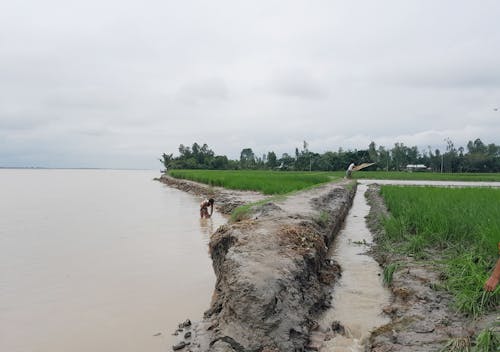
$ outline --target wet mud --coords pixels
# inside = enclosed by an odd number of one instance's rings
[[[373,331],[369,340],[369,350],[379,352],[400,351],[404,352],[423,351],[441,351],[449,341],[462,341],[467,345],[479,331],[491,325],[498,314],[490,314],[475,320],[463,314],[456,312],[452,307],[452,297],[443,288],[443,274],[438,265],[434,263],[418,262],[412,258],[388,253],[375,246],[372,251],[372,255],[382,267],[397,263],[398,267],[394,273],[392,281],[389,288],[392,294],[391,302],[382,310],[390,317],[390,322]],[[375,237],[375,243],[378,236],[384,235],[380,220],[389,214],[380,193],[380,185],[371,185],[367,193],[367,198],[371,208],[367,222]]]
[[[372,235],[366,224],[365,218],[368,214],[370,209],[364,196],[367,187],[363,185],[358,185],[358,190],[343,227],[330,250],[330,258],[338,263],[342,269],[342,275],[333,288],[332,307],[321,314],[319,320],[319,328],[313,334],[311,339],[319,352],[360,352],[365,351],[371,331],[389,322],[388,316],[383,313],[383,307],[389,304],[390,296],[389,290],[383,285],[380,266],[367,252],[372,244]]]
[[[187,351],[310,351],[316,350],[310,340],[311,332],[318,328],[315,318],[331,304],[332,286],[339,277],[341,268],[328,257],[328,249],[346,216],[357,187],[351,180],[323,185],[314,189],[300,192],[281,200],[266,203],[252,208],[246,219],[222,226],[211,236],[209,247],[217,280],[211,303],[202,320],[177,330],[178,341],[175,347]]]

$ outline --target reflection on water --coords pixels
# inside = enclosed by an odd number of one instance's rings
[[[41,352],[118,351],[168,351],[173,340],[172,332],[178,323],[188,318],[199,320],[208,307],[215,280],[207,248],[210,233],[227,220],[216,212],[211,219],[199,220],[199,199],[152,180],[158,174],[145,171],[74,170],[0,170],[0,280],[0,351],[18,352],[33,351]]]
[[[204,235],[205,240],[208,242],[210,236],[216,229],[219,225],[218,226],[214,226],[214,222],[213,218],[200,218],[200,229],[201,231]]]
[[[342,267],[342,275],[333,292],[332,307],[325,313],[320,322],[323,328],[330,327],[333,321],[339,321],[346,329],[346,336],[338,335],[325,343],[321,351],[338,352],[342,351],[359,352],[364,351],[365,341],[373,329],[389,322],[388,318],[382,316],[382,307],[389,303],[389,293],[382,283],[380,267],[374,259],[365,253],[368,248],[366,244],[372,243],[372,236],[365,222],[365,218],[368,214],[369,208],[364,196],[367,186],[360,184],[343,228],[336,239],[332,254],[332,258],[336,260]]]

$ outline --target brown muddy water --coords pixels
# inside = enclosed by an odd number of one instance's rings
[[[199,319],[208,307],[215,280],[207,248],[209,234],[226,220],[217,212],[211,220],[199,220],[199,199],[152,180],[160,174],[150,171],[78,170],[13,170],[1,169],[0,175],[0,351],[12,352],[167,351],[175,339],[171,335],[178,323],[188,318]]]
[[[336,335],[333,339],[324,342],[320,351],[325,352],[360,352],[365,350],[366,340],[374,329],[389,322],[389,319],[382,314],[382,308],[390,302],[390,293],[383,285],[381,268],[371,256],[367,255],[368,245],[372,243],[372,236],[366,225],[365,218],[368,214],[370,209],[364,195],[367,189],[366,185],[359,185],[351,208],[346,218],[343,229],[339,233],[331,250],[331,257],[337,261],[342,268],[342,276],[334,288],[332,300],[332,307],[324,313],[319,322],[324,331],[331,326],[332,322],[337,321],[347,330],[345,335]]]

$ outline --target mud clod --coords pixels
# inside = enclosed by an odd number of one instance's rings
[[[184,349],[184,347],[188,346],[191,343],[187,343],[183,341],[182,341],[178,343],[177,344],[172,346],[172,348],[174,351]]]
[[[338,321],[334,321],[333,323],[332,321],[331,328],[332,332],[336,334],[345,335],[346,333],[345,327]]]

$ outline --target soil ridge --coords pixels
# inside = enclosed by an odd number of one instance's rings
[[[247,352],[298,351],[307,351],[311,331],[317,327],[314,316],[329,305],[332,285],[341,272],[339,266],[328,258],[327,252],[349,209],[356,190],[356,182],[345,180],[340,182],[324,184],[312,189],[298,192],[283,199],[266,202],[252,207],[244,220],[222,226],[211,236],[209,246],[216,278],[216,284],[210,307],[205,313],[203,320],[180,328],[178,346],[187,351]],[[177,180],[165,175],[160,178],[161,182],[195,194],[216,196],[216,203],[225,211],[238,202],[244,202],[243,192],[237,192],[208,187],[191,181]]]

